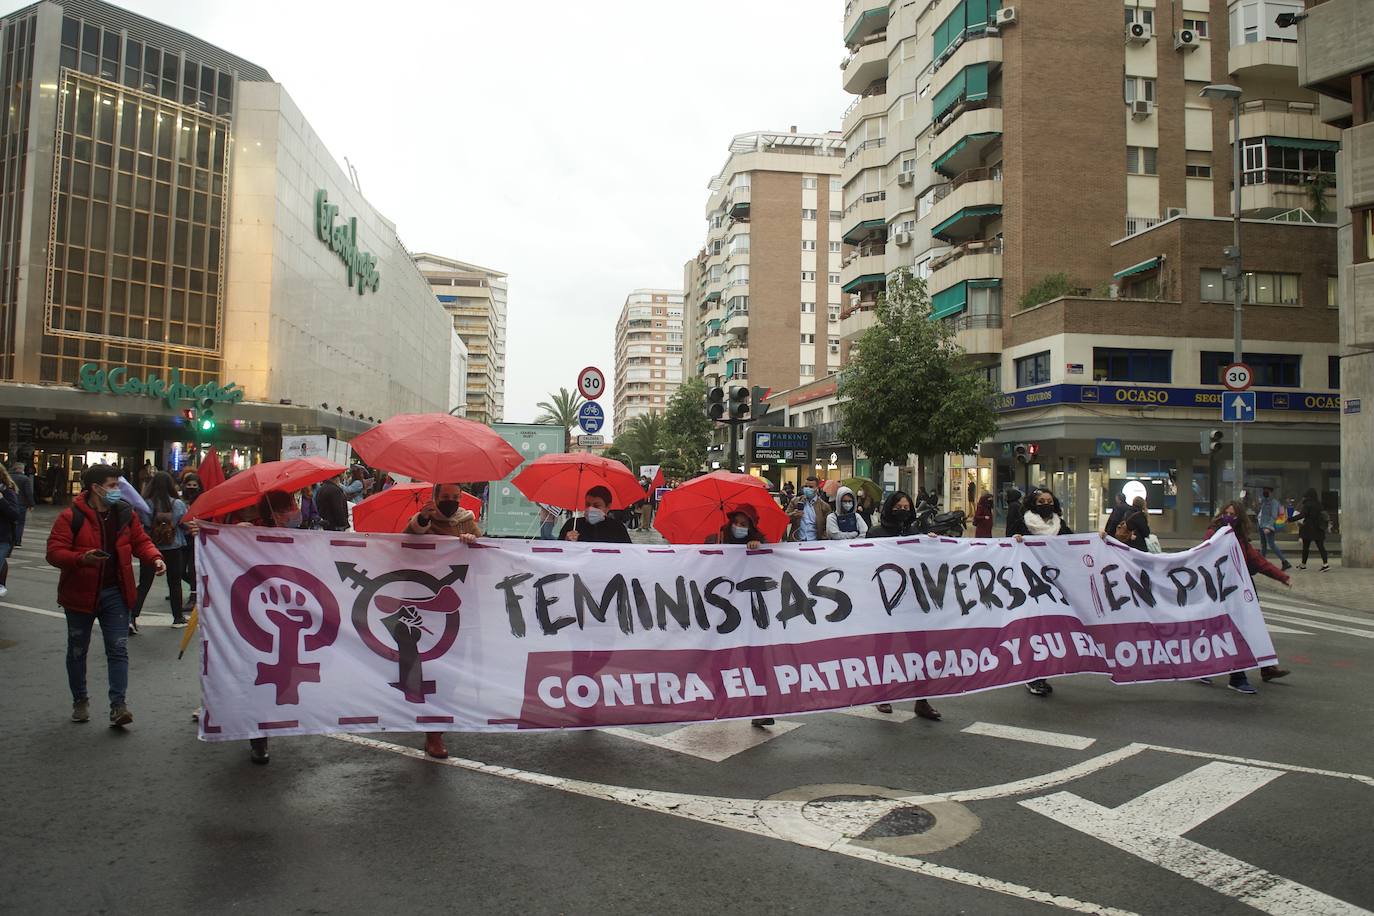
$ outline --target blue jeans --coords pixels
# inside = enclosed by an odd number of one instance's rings
[[[20,506],[18,519],[15,524],[15,529],[14,540],[16,544],[22,544],[22,539],[26,524],[27,513],[28,509]]]
[[[100,593],[95,614],[79,613],[67,610],[68,635],[66,661],[69,683],[74,703],[88,699],[86,680],[86,659],[94,625],[99,620],[107,660],[109,683],[109,700],[112,707],[125,703],[128,680],[128,662],[129,610],[120,587],[102,589]]]
[[[0,542],[0,585],[6,584],[7,580],[7,558],[11,553],[13,545],[6,542]]]
[[[1272,548],[1276,556],[1279,560],[1281,564],[1287,564],[1288,562],[1276,542],[1276,533],[1274,529],[1268,529],[1262,528],[1260,530],[1261,550],[1262,556],[1267,556],[1268,550]]]
[[[555,536],[554,533],[555,519],[540,523],[540,530],[539,539],[544,540],[553,540]]]

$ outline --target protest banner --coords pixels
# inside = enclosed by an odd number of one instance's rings
[[[197,556],[202,618],[203,739],[345,731],[498,730],[615,726],[781,715],[971,692],[1080,672],[1102,673],[1119,683],[1193,678],[1273,663],[1276,657],[1236,540],[1228,528],[1187,553],[1151,555],[1093,535],[1009,541],[925,537],[747,547],[605,545],[491,540],[468,546],[457,539],[222,526],[202,525]]]

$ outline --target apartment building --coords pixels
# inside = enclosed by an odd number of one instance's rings
[[[1319,115],[1326,124],[1342,129],[1341,152],[1337,158],[1338,292],[1340,315],[1341,472],[1346,485],[1343,489],[1342,564],[1349,566],[1374,566],[1374,459],[1369,446],[1374,440],[1374,6],[1364,0],[1328,0],[1310,8],[1298,24],[1298,83],[1320,94]]]
[[[452,317],[453,325],[467,348],[466,417],[486,424],[504,420],[508,279],[505,273],[466,262],[427,253],[414,255],[415,263],[430,284],[435,295]]]
[[[669,400],[683,380],[683,295],[682,291],[655,289],[636,289],[627,296],[616,324],[613,411],[613,421],[617,430],[638,416],[664,413]]]
[[[782,390],[827,374],[839,365],[838,325],[840,304],[841,218],[839,175],[844,146],[837,133],[801,133],[794,128],[786,132],[757,131],[733,137],[724,166],[708,185],[706,241],[701,251],[684,266],[685,337],[686,341],[684,368],[706,378],[710,384],[760,386]]]
[[[1336,354],[1335,182],[1335,158],[1341,134],[1318,117],[1316,94],[1297,83],[1296,30],[1275,22],[1280,13],[1302,11],[1296,0],[1180,0],[1176,2],[1076,0],[1010,5],[994,0],[950,0],[913,4],[852,0],[845,12],[843,85],[857,97],[841,123],[848,153],[842,172],[845,255],[841,335],[846,344],[872,323],[872,305],[892,272],[905,267],[926,281],[936,319],[950,322],[980,370],[1003,392],[1001,430],[974,467],[945,463],[946,499],[961,509],[966,471],[1000,489],[1026,477],[1010,458],[1015,441],[1037,441],[1042,451],[1029,476],[1062,492],[1077,527],[1099,526],[1102,510],[1133,479],[1149,491],[1155,527],[1164,532],[1195,532],[1211,511],[1206,482],[1194,468],[1200,431],[1221,425],[1214,355],[1229,351],[1229,285],[1219,276],[1231,226],[1232,106],[1199,96],[1207,84],[1240,86],[1246,353],[1262,364],[1259,420],[1247,435],[1246,487],[1275,484],[1288,496],[1314,485],[1334,503],[1340,490],[1334,388],[1328,358]],[[1037,302],[1041,281],[1062,273],[1072,298]],[[1222,495],[1232,488],[1229,469],[1222,469]]]

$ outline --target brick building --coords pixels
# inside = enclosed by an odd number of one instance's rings
[[[683,380],[683,297],[681,292],[655,289],[636,289],[627,296],[616,325],[615,349],[613,421],[617,430],[623,430],[628,422],[642,415],[664,413],[669,400]]]

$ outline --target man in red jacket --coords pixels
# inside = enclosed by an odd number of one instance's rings
[[[61,571],[58,587],[58,602],[65,610],[68,627],[66,666],[73,699],[72,722],[89,721],[89,704],[86,683],[86,658],[94,625],[98,618],[107,656],[111,726],[122,727],[134,721],[127,704],[129,612],[136,599],[137,582],[132,565],[133,556],[155,565],[157,576],[166,573],[165,563],[118,487],[119,471],[110,465],[91,465],[82,475],[83,490],[54,522],[47,544],[46,560]]]

